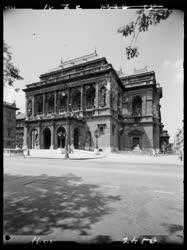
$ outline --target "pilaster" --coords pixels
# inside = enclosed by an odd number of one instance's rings
[[[81,111],[85,110],[84,109],[84,95],[83,84],[81,87]]]
[[[54,149],[54,123],[51,127],[51,144],[50,149]]]
[[[99,82],[96,82],[95,91],[95,96],[96,94],[95,99],[95,108],[98,109],[99,105]]]
[[[45,105],[46,97],[44,92],[43,94],[43,114],[45,115],[46,110],[45,109]]]
[[[32,116],[36,115],[35,114],[35,99],[33,95],[32,100]]]
[[[56,113],[57,109],[57,91],[55,91],[54,94],[54,113]]]

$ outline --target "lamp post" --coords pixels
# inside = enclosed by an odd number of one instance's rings
[[[67,133],[66,143],[65,150],[65,158],[68,159],[69,157],[69,115],[67,111],[66,123]]]
[[[67,130],[66,137],[67,135],[66,139],[65,152],[65,158],[68,159],[69,159],[69,139],[70,135],[69,120],[69,108],[71,105],[69,102],[69,89],[67,89],[67,111],[66,114],[67,114],[66,117],[66,126]],[[62,92],[62,96],[65,96],[66,94],[65,92]]]
[[[29,139],[29,124],[31,113],[31,109],[29,106],[27,114],[28,115],[28,119],[27,132],[27,155],[30,156],[30,152]]]
[[[57,134],[60,139],[60,151],[62,154],[62,140],[63,132],[61,131],[60,130]]]
[[[98,142],[99,132],[97,128],[94,133],[96,139],[96,143],[95,154],[99,154]]]

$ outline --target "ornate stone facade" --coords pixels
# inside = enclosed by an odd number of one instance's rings
[[[99,58],[85,61],[85,57],[83,61],[76,59],[68,62],[68,67],[65,62],[60,68],[40,76],[40,82],[29,84],[24,90],[26,94],[26,104],[27,116],[25,122],[24,145],[33,148],[44,149],[64,147],[68,136],[68,144],[74,144],[74,148],[93,150],[96,145],[96,140],[94,133],[98,129],[99,133],[98,144],[99,148],[104,151],[131,150],[138,144],[141,150],[149,151],[153,148],[160,150],[160,129],[161,123],[160,106],[159,102],[162,95],[162,90],[156,82],[154,71],[124,77],[118,75],[111,65],[107,62],[106,58]]]

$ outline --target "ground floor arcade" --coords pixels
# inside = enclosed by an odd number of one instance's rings
[[[26,122],[26,125],[24,129],[24,147],[32,149],[52,149],[65,148],[66,145],[75,147],[73,149],[81,149],[93,151],[98,144],[98,148],[102,151],[117,151],[119,150],[124,151],[129,151],[133,150],[138,147],[139,147],[141,151],[150,151],[154,148],[159,151],[159,131],[154,129],[153,125],[147,124],[135,126],[125,125],[114,120],[109,117],[97,118],[92,118],[85,120],[72,117],[68,119],[64,118],[60,119],[34,121]],[[98,137],[96,139],[95,133],[97,129],[98,133]]]

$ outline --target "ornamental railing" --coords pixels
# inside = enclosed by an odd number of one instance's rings
[[[79,76],[83,76],[91,73],[94,73],[106,70],[111,68],[111,65],[101,65],[103,66],[98,66],[94,68],[85,70],[79,72],[66,75],[59,77],[55,77],[52,79],[47,80],[43,81],[36,82],[31,84],[26,85],[28,89],[29,88],[35,87],[39,86],[42,86],[48,84],[57,82],[63,80],[67,80],[73,78],[75,78]]]

